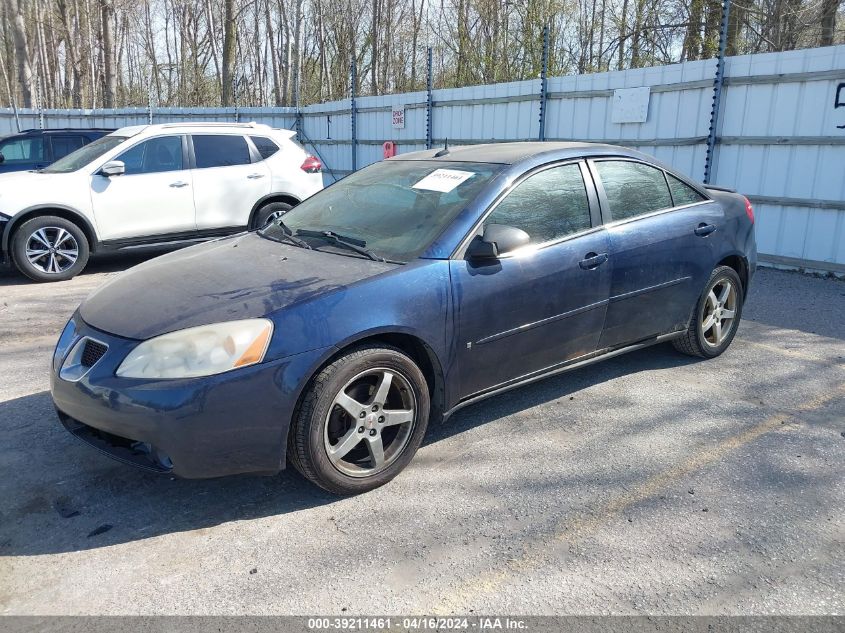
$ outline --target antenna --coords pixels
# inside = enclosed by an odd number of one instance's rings
[[[448,142],[448,138],[446,138],[444,144],[444,148],[436,153],[433,157],[440,157],[445,156],[449,154]]]

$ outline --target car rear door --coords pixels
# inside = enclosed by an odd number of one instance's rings
[[[108,177],[97,174],[91,175],[91,197],[100,239],[104,241],[195,233],[196,229],[190,170],[186,168],[186,141],[182,135],[168,135],[145,139],[113,158],[125,163],[124,175]]]
[[[605,324],[599,345],[600,349],[616,347],[684,328],[712,267],[711,235],[723,224],[723,213],[720,206],[686,184],[655,166],[635,160],[615,158],[588,161],[595,179],[610,244],[609,254],[613,273]]]
[[[192,170],[194,186],[194,200],[197,212],[197,226],[199,230],[247,227],[253,207],[265,195],[270,192],[271,185],[270,170],[264,161],[251,149],[243,135],[225,134],[192,134],[194,166]]]
[[[577,161],[546,166],[527,174],[493,207],[483,224],[502,224],[523,229],[531,238],[531,246],[487,264],[478,264],[459,257],[450,261],[453,300],[456,307],[457,357],[463,398],[592,352],[596,349],[603,323],[611,276],[607,262],[608,238],[600,223],[595,191],[584,163]]]

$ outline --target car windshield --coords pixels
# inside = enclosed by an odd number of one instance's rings
[[[316,247],[338,245],[332,238],[322,240],[318,235],[328,233],[363,246],[378,256],[390,261],[407,262],[421,254],[503,166],[497,164],[390,160],[374,164],[350,175],[304,201],[279,219],[261,232],[270,239],[282,239],[285,228],[295,235],[302,230],[304,239]]]
[[[102,137],[56,161],[41,171],[48,173],[68,173],[78,170],[82,168],[125,141],[127,137],[110,135]]]

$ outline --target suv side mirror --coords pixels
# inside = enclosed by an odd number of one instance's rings
[[[123,161],[115,160],[106,163],[100,168],[99,174],[105,177],[117,176],[125,173],[125,165]]]
[[[3,163],[5,160],[5,156],[0,151],[0,163]]]
[[[484,227],[483,234],[473,239],[466,252],[467,258],[471,260],[486,260],[495,259],[502,255],[506,254],[530,243],[530,237],[525,231],[511,226],[494,224],[490,224]]]

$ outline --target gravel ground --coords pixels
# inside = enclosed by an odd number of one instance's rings
[[[48,362],[58,331],[83,297],[110,276],[139,260],[117,259],[98,264],[74,281],[36,286],[13,276],[0,277],[0,601],[0,614],[387,614],[391,613],[648,614],[844,614],[845,605],[845,283],[766,269],[758,272],[737,339],[723,357],[703,362],[678,355],[670,346],[658,346],[537,383],[463,410],[432,431],[410,467],[390,485],[356,498],[336,499],[312,487],[292,470],[276,476],[184,481],[144,473],[111,461],[70,437],[58,424],[48,394]]]

